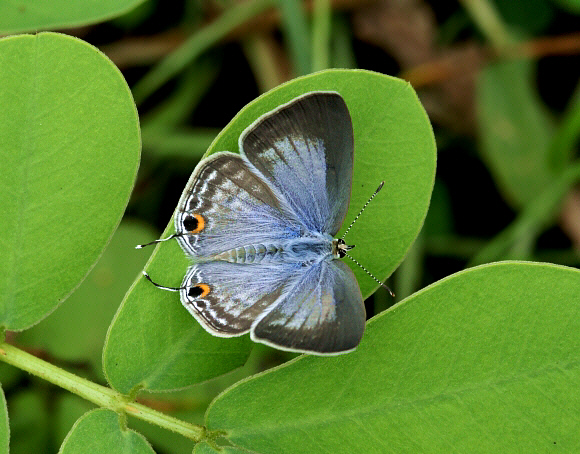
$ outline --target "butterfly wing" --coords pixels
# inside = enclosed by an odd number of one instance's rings
[[[254,340],[289,350],[328,354],[350,350],[356,347],[364,332],[365,310],[356,279],[347,265],[337,260],[324,260],[309,266],[272,260],[254,260],[250,255],[264,252],[252,251],[253,246],[302,237],[307,231],[334,234],[340,228],[348,207],[352,180],[353,148],[352,126],[346,105],[338,93],[314,92],[303,96],[260,118],[243,133],[240,139],[241,156],[226,152],[217,153],[202,161],[193,174],[180,201],[175,220],[178,240],[185,252],[198,260],[187,272],[181,291],[181,301],[209,333],[220,336],[235,336],[250,331]],[[238,248],[244,263],[235,263]],[[234,255],[225,258],[226,251]]]
[[[363,334],[365,321],[365,309],[356,279],[348,266],[337,260],[321,262],[308,268],[285,265],[275,268],[260,264],[248,265],[217,261],[198,263],[189,268],[180,294],[185,306],[207,331],[214,335],[225,337],[241,335],[251,330],[252,340],[288,350],[324,354],[337,353],[352,350],[358,345]]]
[[[288,204],[309,230],[334,235],[339,231],[347,211],[351,192],[354,153],[352,123],[346,104],[340,95],[334,92],[312,92],[298,98],[261,117],[244,131],[240,138],[240,150],[265,179],[287,200]]]
[[[275,304],[277,300],[281,297],[288,282],[294,280],[293,276],[296,271],[296,266],[280,265],[275,267],[259,264],[243,264],[220,261],[211,261],[194,264],[189,268],[180,291],[181,300],[190,313],[194,316],[207,331],[215,335],[225,337],[241,335],[249,331],[253,322],[269,307]]]
[[[212,155],[200,163],[194,172],[180,200],[175,220],[178,241],[187,254],[196,257],[210,257],[222,252],[253,244],[298,237],[305,228],[284,201],[269,186],[261,177],[251,170],[247,162],[239,155],[227,152],[220,152]]]
[[[366,314],[358,283],[349,267],[339,260],[321,261],[311,267],[286,287],[282,298],[256,321],[252,327],[251,334],[253,340],[288,350],[324,354],[330,354],[350,351],[358,345],[364,332]]]

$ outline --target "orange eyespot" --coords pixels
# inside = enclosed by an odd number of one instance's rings
[[[195,234],[200,232],[204,229],[205,225],[205,220],[201,215],[197,214],[188,215],[183,221],[184,228],[190,233]]]
[[[203,298],[209,294],[211,290],[210,286],[209,285],[204,283],[200,283],[192,287],[188,290],[188,296],[194,299],[197,298]]]
[[[204,283],[201,283],[196,286],[199,287],[202,291],[202,292],[200,296],[202,298],[208,295],[209,294],[211,289],[210,286]]]

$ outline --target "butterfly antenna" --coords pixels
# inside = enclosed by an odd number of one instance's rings
[[[384,185],[384,181],[382,181],[378,187],[372,195],[365,204],[346,230],[342,237],[343,240],[347,234],[366,208],[373,199],[379,192],[383,187]]]
[[[390,295],[394,298],[395,296],[394,292],[386,285],[379,280],[369,271],[361,264],[355,259],[352,256],[345,252],[344,255],[348,257],[350,259],[362,269],[373,279],[382,287],[388,291]]]
[[[144,276],[144,277],[156,287],[167,291],[177,292],[183,289],[185,288],[183,287],[176,288],[174,287],[169,287],[163,286],[154,282],[148,274],[148,273],[144,271],[142,272]]]
[[[172,239],[183,235],[184,234],[177,233],[173,234],[166,238],[154,240],[154,241],[148,243],[135,246],[136,249],[140,249],[145,247],[151,245],[167,241]]]

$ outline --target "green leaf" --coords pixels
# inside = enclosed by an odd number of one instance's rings
[[[342,230],[351,222],[381,181],[385,180],[385,187],[368,207],[347,238],[349,243],[357,245],[352,255],[381,279],[386,278],[400,263],[419,232],[428,207],[435,171],[435,145],[429,121],[411,86],[402,80],[367,71],[355,70],[329,70],[294,80],[263,95],[240,111],[214,141],[207,154],[224,150],[237,151],[238,138],[242,131],[261,115],[305,92],[316,90],[337,90],[344,97],[352,116],[355,139],[355,156],[354,175],[350,207]],[[104,356],[106,373],[112,386],[124,394],[137,386],[158,390],[182,387],[222,374],[242,364],[246,359],[250,346],[247,337],[226,339],[210,336],[179,304],[179,295],[159,290],[143,279],[139,279],[128,294],[110,330]],[[180,286],[189,262],[175,241],[157,246],[147,270],[153,279],[166,286]],[[362,292],[365,298],[377,288],[377,284],[359,268],[353,266]],[[171,220],[163,237],[174,231]]]
[[[0,325],[11,330],[22,330],[36,323],[57,307],[78,285],[98,258],[118,224],[128,201],[139,163],[140,145],[137,113],[128,88],[118,69],[97,49],[78,39],[54,33],[43,33],[36,35],[20,35],[0,40],[0,86],[5,88],[0,93],[0,157],[2,164],[0,187],[5,195],[1,200],[0,235],[2,249],[8,252],[0,263]]]
[[[356,352],[336,357],[303,356],[287,364],[239,383],[220,395],[209,408],[206,417],[208,430],[224,430],[232,443],[262,454],[327,452],[336,453],[433,453],[550,452],[558,448],[564,452],[578,452],[580,445],[580,320],[578,316],[578,296],[580,292],[580,270],[548,264],[515,262],[502,262],[469,269],[437,282],[369,321],[365,335]]]
[[[139,5],[144,0],[102,0],[98,1],[66,0],[17,0],[0,2],[0,33],[4,34],[29,31],[34,32],[41,30],[76,27],[102,21],[119,16]]]
[[[114,319],[108,333],[103,354],[103,363],[105,374],[111,386],[123,394],[127,394],[137,387],[153,390],[160,390],[180,388],[223,374],[244,364],[250,349],[250,343],[247,336],[234,339],[217,338],[209,335],[180,304],[178,294],[166,292],[156,288],[140,277],[129,291]],[[180,247],[174,242],[161,249],[160,256],[169,259],[176,255],[177,261],[167,263],[184,273],[187,267],[187,259],[173,250]]]
[[[154,454],[153,450],[143,436],[131,430],[124,429],[120,426],[119,415],[109,409],[96,409],[87,413],[76,422],[59,450],[59,454]]]
[[[17,339],[19,345],[42,350],[62,360],[79,362],[88,360],[92,365],[95,372],[102,373],[102,350],[108,328],[126,291],[145,264],[147,256],[134,251],[135,244],[151,242],[156,236],[150,229],[134,222],[122,222],[99,261],[73,295],[52,314],[34,327],[21,333]]]
[[[550,170],[549,157],[551,140],[553,133],[553,123],[544,109],[532,84],[532,62],[525,60],[515,60],[496,63],[485,68],[479,76],[477,91],[478,120],[482,154],[499,188],[503,193],[506,200],[515,207],[519,207],[532,200],[553,181],[554,173]]]
[[[78,419],[91,410],[95,408],[95,405],[74,394],[68,393],[62,393],[51,406],[52,424],[53,429],[52,440],[56,446],[60,446]]]
[[[9,447],[10,431],[8,415],[5,396],[0,383],[0,454],[9,454]]]

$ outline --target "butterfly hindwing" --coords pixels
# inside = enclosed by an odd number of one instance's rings
[[[194,264],[190,267],[183,282],[181,293],[181,300],[190,313],[195,316],[205,329],[215,335],[226,337],[240,335],[249,331],[253,322],[279,299],[289,282],[295,280],[296,267],[287,266],[279,266],[273,267],[263,264],[247,265],[222,261],[211,261]]]
[[[258,319],[252,329],[253,340],[267,343],[274,346],[295,351],[329,354],[352,350],[357,346],[363,335],[366,317],[364,305],[358,285],[353,273],[347,265],[337,260],[323,261],[305,270],[284,293],[284,297],[278,300],[277,304]]]
[[[328,354],[351,350],[357,346],[364,331],[365,309],[355,277],[347,264],[335,260],[322,262],[308,267],[285,266],[274,269],[265,265],[254,265],[250,266],[220,261],[198,263],[189,268],[180,294],[185,306],[207,331],[215,335],[225,337],[241,335],[251,330],[253,340],[289,350]]]
[[[340,94],[333,92],[314,92],[302,96],[263,116],[244,131],[240,138],[240,150],[264,177],[269,184],[285,197],[297,216],[311,230],[335,235],[341,226],[347,211],[351,193],[354,152],[352,122],[346,105]]]

